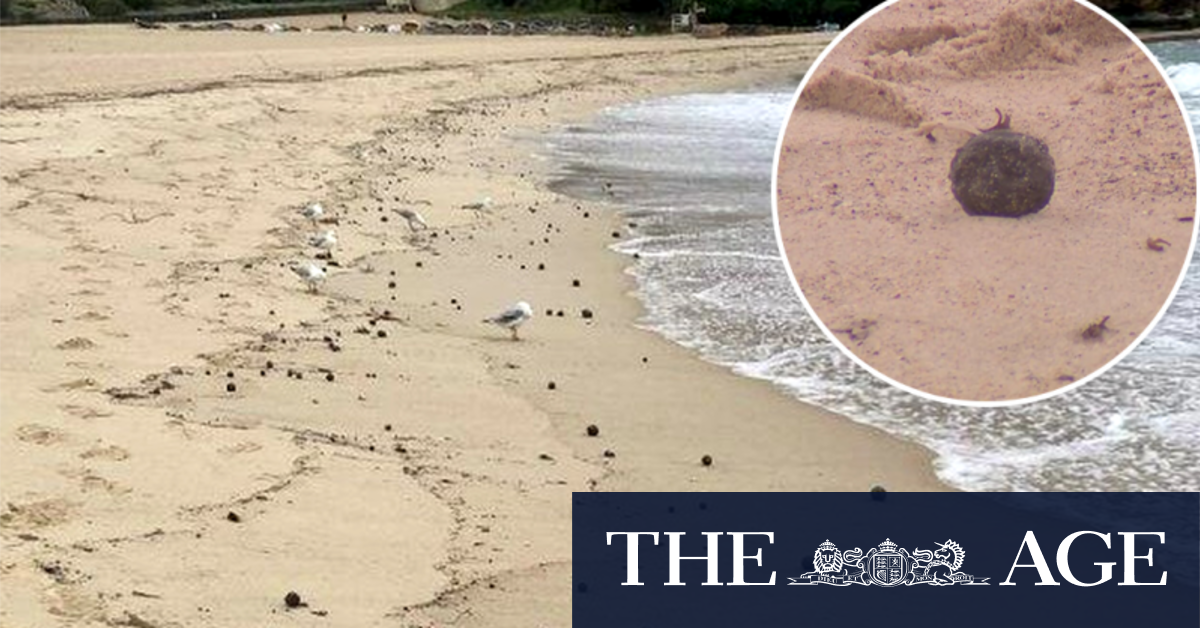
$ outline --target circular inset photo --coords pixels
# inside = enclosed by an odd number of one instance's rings
[[[991,406],[1033,401],[1082,384],[1132,349],[1165,310],[1183,276],[1195,237],[1197,155],[1181,102],[1144,46],[1099,9],[1071,0],[899,0],[878,7],[837,38],[805,78],[778,147],[775,177],[775,229],[792,278],[808,309],[835,344],[876,375],[907,390],[944,401]]]

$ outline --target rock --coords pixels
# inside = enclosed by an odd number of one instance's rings
[[[599,430],[598,426],[594,424],[589,424],[586,429],[586,434],[590,437],[595,437],[599,435]]]
[[[1010,130],[1010,117],[997,112],[1001,118],[995,126],[973,137],[957,151],[950,168],[951,189],[953,194],[968,215],[1018,217],[1037,212],[1048,204],[1053,193],[1055,180],[1055,166],[1048,147],[1038,139]]]

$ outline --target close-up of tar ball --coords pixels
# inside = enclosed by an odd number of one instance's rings
[[[1053,193],[1055,176],[1054,162],[1047,146],[1036,138],[1010,131],[1010,118],[1002,114],[997,125],[974,136],[957,151],[950,167],[952,192],[967,214],[973,215],[1019,217],[1039,211],[1048,204]]]
[[[899,0],[853,24],[806,76],[780,141],[774,189],[777,236],[792,279],[806,306],[834,343],[876,375],[907,390],[949,402],[991,405],[1020,403],[1070,388],[1103,371],[1142,339],[1173,295],[1186,267],[1195,234],[1197,157],[1186,119],[1165,77],[1140,45],[1099,10],[1072,0]]]

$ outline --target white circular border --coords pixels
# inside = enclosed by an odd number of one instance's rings
[[[1002,401],[971,401],[939,396],[919,390],[897,381],[875,369],[846,347],[829,329],[816,313],[798,284],[784,246],[779,220],[778,195],[779,164],[785,136],[801,94],[815,71],[824,60],[847,35],[880,12],[899,2],[916,0],[887,0],[864,14],[834,38],[819,55],[806,72],[791,102],[787,121],[780,130],[773,162],[771,199],[773,222],[778,249],[793,288],[810,316],[829,340],[844,354],[875,377],[898,389],[927,400],[964,407],[989,408],[1011,407],[1038,402],[1075,390],[1105,373],[1138,347],[1157,325],[1175,298],[1192,264],[1200,224],[1193,219],[1193,229],[1185,264],[1178,277],[1173,288],[1158,313],[1144,330],[1124,351],[1090,374],[1065,386],[1034,396]],[[1154,66],[1174,98],[1187,130],[1193,155],[1197,201],[1196,213],[1200,215],[1200,152],[1188,112],[1177,89],[1170,81],[1160,63],[1143,42],[1126,27],[1104,11],[1084,0],[1072,0],[1107,20],[1132,41]]]

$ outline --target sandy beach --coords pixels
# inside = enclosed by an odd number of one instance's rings
[[[829,38],[803,35],[749,39],[416,37],[343,33],[154,32],[125,26],[6,28],[0,36],[0,479],[0,626],[427,626],[549,626],[570,624],[572,491],[700,491],[941,490],[926,450],[790,399],[766,383],[740,378],[633,324],[641,313],[622,257],[606,248],[626,231],[613,209],[548,192],[539,135],[618,103],[673,93],[795,83]],[[312,258],[311,233],[337,230],[326,281],[311,295],[286,264]],[[480,322],[521,299],[536,313],[515,343],[504,330]],[[311,225],[297,210],[314,201],[326,207],[325,224]],[[431,229],[412,231],[394,209],[417,209]],[[486,197],[493,201],[484,212],[460,208]],[[299,593],[303,607],[286,608],[287,592]]]

